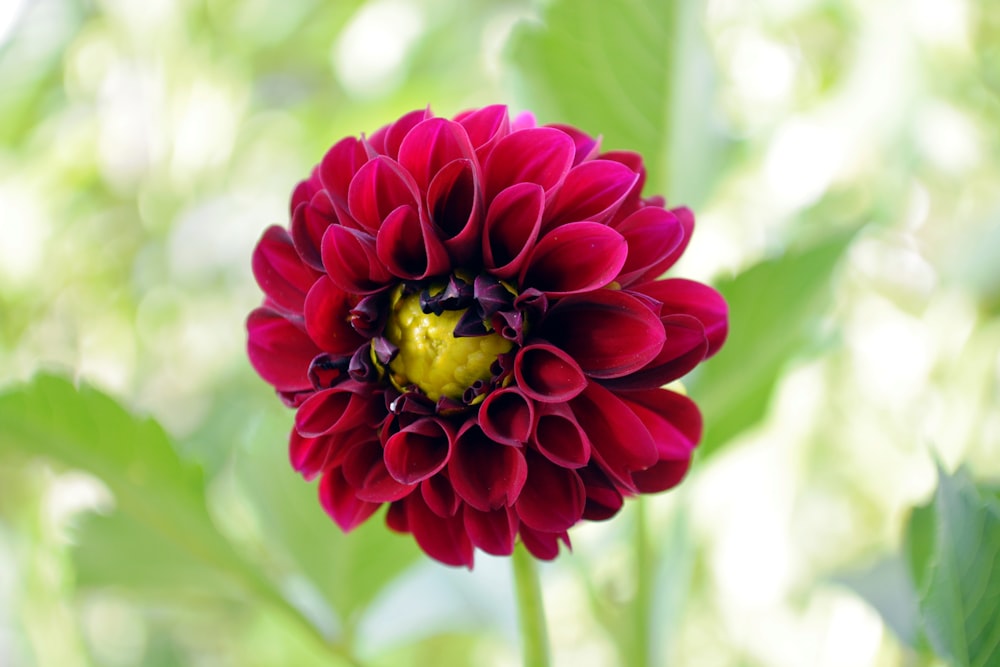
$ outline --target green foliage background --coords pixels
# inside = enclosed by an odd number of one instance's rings
[[[261,298],[248,269],[253,243],[268,224],[286,222],[289,190],[339,137],[372,131],[408,110],[429,105],[441,116],[499,101],[603,136],[605,147],[638,150],[651,168],[648,189],[696,209],[695,239],[676,273],[716,284],[732,302],[732,335],[723,352],[684,382],[704,411],[708,431],[689,479],[673,493],[630,505],[615,521],[573,529],[574,551],[542,569],[555,664],[790,667],[1000,665],[1000,498],[989,482],[1000,479],[1000,38],[1000,12],[991,0],[676,0],[369,0],[154,0],[10,0],[0,12],[0,666],[320,665],[517,665],[518,643],[508,561],[481,556],[473,573],[437,566],[375,519],[346,538],[323,514],[312,486],[290,471],[284,447],[292,418],[245,362],[243,319]]]

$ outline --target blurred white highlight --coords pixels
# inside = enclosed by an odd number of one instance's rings
[[[332,64],[341,83],[350,94],[359,98],[377,98],[394,90],[403,80],[402,66],[410,48],[423,31],[423,16],[414,5],[395,0],[384,0],[364,4],[343,30],[331,53]]]

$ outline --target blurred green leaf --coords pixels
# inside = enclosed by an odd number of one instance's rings
[[[779,258],[763,261],[731,279],[719,281],[716,286],[725,297],[730,306],[730,335],[720,353],[704,365],[700,373],[691,379],[691,394],[695,396],[705,416],[706,433],[698,454],[704,459],[732,438],[758,422],[766,412],[774,386],[787,363],[807,348],[812,339],[818,318],[824,311],[832,298],[831,283],[835,267],[854,234],[841,233],[804,250],[791,252]]]
[[[907,564],[899,554],[893,554],[875,562],[866,568],[843,573],[834,577],[834,581],[848,587],[872,606],[880,615],[885,623],[901,641],[915,649],[920,646],[920,620],[917,591],[908,573]]]
[[[711,115],[705,113],[714,94],[714,69],[702,36],[698,3],[688,0],[673,2],[641,0],[613,3],[596,0],[557,0],[546,10],[542,24],[522,23],[513,34],[508,48],[521,98],[545,121],[572,124],[604,140],[603,147],[641,152],[650,175],[650,187],[681,199],[697,207],[720,172],[720,133],[711,126]]]
[[[952,476],[939,469],[939,483],[934,502],[937,528],[933,558],[927,571],[921,597],[921,608],[925,631],[936,652],[952,664],[964,667],[990,667],[1000,664],[1000,505],[992,495],[981,493],[962,468]]]
[[[915,590],[919,589],[926,578],[927,571],[932,557],[935,544],[936,522],[935,506],[931,503],[913,508],[908,518],[903,538],[903,555],[908,574]]]

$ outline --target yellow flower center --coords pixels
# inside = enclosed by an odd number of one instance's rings
[[[420,292],[402,296],[402,286],[398,286],[391,296],[390,308],[384,336],[399,349],[398,353],[389,364],[389,376],[394,385],[401,390],[415,384],[434,402],[444,395],[453,399],[461,399],[465,390],[479,380],[490,380],[491,367],[498,356],[511,350],[514,343],[493,332],[480,336],[455,338],[453,331],[466,310],[445,310],[439,315],[423,312],[420,306]],[[433,296],[444,289],[444,285],[432,285],[430,291]]]

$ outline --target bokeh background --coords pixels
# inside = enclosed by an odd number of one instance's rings
[[[639,150],[650,165],[648,189],[697,211],[695,238],[675,273],[715,283],[733,303],[732,335],[724,351],[685,382],[709,428],[691,474],[681,489],[628,508],[612,522],[573,529],[574,551],[542,569],[554,664],[577,667],[636,664],[711,667],[913,667],[943,664],[915,629],[916,600],[899,565],[911,509],[932,498],[938,472],[964,465],[976,481],[1000,478],[1000,5],[990,0],[550,0],[5,0],[0,6],[0,386],[27,401],[0,403],[0,666],[518,665],[519,649],[508,561],[480,555],[473,573],[442,567],[374,519],[346,539],[321,512],[312,486],[289,470],[284,442],[292,419],[245,361],[245,316],[261,299],[249,270],[251,249],[266,225],[286,222],[290,189],[339,137],[373,131],[406,111],[430,105],[439,116],[497,102],[604,136],[604,147]],[[91,386],[118,402],[51,377],[20,387],[41,372]],[[649,633],[635,633],[634,619],[648,619]]]

